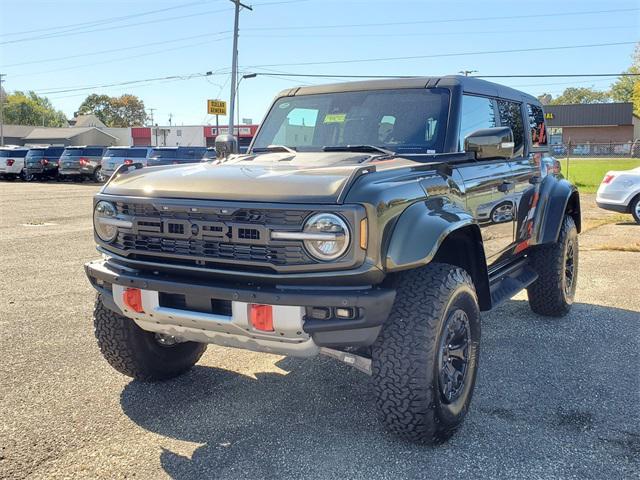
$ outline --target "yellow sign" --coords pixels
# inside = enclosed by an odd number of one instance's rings
[[[546,112],[548,113],[545,113],[545,119],[554,119],[554,114],[550,112]]]
[[[211,99],[207,101],[207,110],[208,114],[215,115],[226,115],[227,113],[226,102],[221,100],[211,100]]]
[[[325,115],[324,119],[324,123],[345,123],[346,113],[342,113],[340,114],[329,114]]]

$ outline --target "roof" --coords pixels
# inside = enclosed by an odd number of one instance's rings
[[[544,108],[547,115],[547,125],[551,127],[574,126],[607,126],[632,125],[633,121],[633,103],[599,103],[597,104],[546,105]]]
[[[529,102],[539,104],[538,100],[534,97],[525,93],[506,86],[473,77],[452,75],[437,77],[412,77],[337,83],[332,84],[301,87],[283,90],[278,96],[288,96],[356,91],[413,88],[434,88],[438,87],[451,88],[459,88],[464,92]]]
[[[97,127],[104,128],[107,126],[94,114],[85,114],[83,115],[79,115],[69,121],[69,124],[74,127]]]
[[[105,132],[95,127],[61,127],[43,128],[37,127],[23,139],[28,140],[53,139],[68,140],[89,131],[95,130],[105,135],[116,139],[116,137]]]
[[[3,135],[6,137],[13,137],[20,138],[24,137],[30,133],[30,132],[36,128],[35,126],[13,125],[8,125],[4,124],[3,127]]]

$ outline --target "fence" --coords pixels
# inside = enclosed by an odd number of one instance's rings
[[[607,171],[614,170],[628,170],[633,168],[640,167],[640,141],[623,143],[594,143],[558,144],[550,146],[551,154],[561,162],[563,175],[578,186],[585,192],[595,192]]]

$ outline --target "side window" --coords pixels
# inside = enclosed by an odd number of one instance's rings
[[[491,128],[496,126],[496,117],[494,109],[494,104],[492,100],[488,98],[468,95],[463,95],[461,113],[458,151],[464,151],[464,138],[474,131],[481,129]]]
[[[514,156],[522,156],[524,149],[524,129],[521,108],[521,104],[514,102],[503,100],[498,100],[498,109],[500,114],[501,126],[506,126],[512,128],[514,139]]]
[[[542,108],[536,105],[527,104],[527,111],[528,115],[530,132],[531,132],[532,146],[535,147],[543,146],[547,145],[547,134],[544,120],[544,116]]]

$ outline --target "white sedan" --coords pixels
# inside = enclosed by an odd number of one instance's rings
[[[626,171],[611,171],[607,172],[598,189],[596,199],[597,205],[601,208],[622,213],[631,213],[636,222],[640,224],[640,166],[634,169]]]

